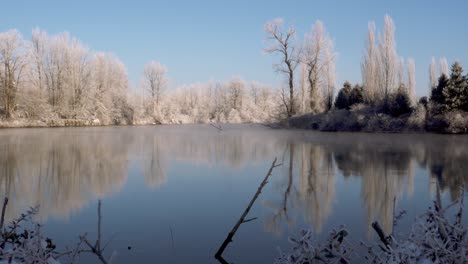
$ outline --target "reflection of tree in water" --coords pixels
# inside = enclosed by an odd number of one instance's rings
[[[320,232],[322,228],[322,225],[331,214],[332,205],[335,195],[335,173],[332,153],[323,147],[315,145],[303,144],[300,153],[300,188],[300,203],[304,208],[306,220],[313,225],[316,232]]]
[[[19,214],[28,206],[38,204],[42,205],[38,217],[43,220],[50,214],[68,216],[71,211],[79,209],[92,197],[102,197],[107,194],[119,190],[123,185],[127,176],[127,170],[126,143],[115,144],[118,138],[111,138],[102,133],[93,133],[75,134],[69,129],[67,134],[62,128],[54,131],[34,130],[31,134],[25,133],[12,133],[8,135],[3,134],[3,148],[5,152],[0,154],[0,192],[10,197],[11,202],[7,216],[12,217]]]
[[[330,152],[326,153],[324,148],[320,146],[305,144],[301,144],[298,148],[295,144],[289,143],[289,161],[283,165],[287,170],[284,183],[280,185],[281,191],[281,200],[275,202],[269,201],[264,201],[264,204],[272,209],[272,213],[268,218],[266,222],[266,228],[275,233],[280,233],[281,222],[284,220],[290,225],[294,224],[296,215],[289,212],[296,206],[303,214],[307,222],[313,225],[315,231],[320,232],[323,223],[330,214],[334,197],[335,173],[334,171],[333,158]],[[294,164],[299,167],[298,181],[294,181]],[[294,157],[297,157],[295,162]]]
[[[277,234],[281,234],[281,223],[284,221],[289,225],[293,224],[292,220],[289,215],[288,212],[289,209],[294,206],[290,198],[293,185],[294,177],[294,164],[293,166],[294,159],[294,144],[289,144],[287,151],[289,155],[289,159],[286,161],[285,155],[286,153],[286,148],[283,154],[282,163],[284,169],[281,171],[287,170],[286,182],[281,184],[281,188],[285,190],[281,194],[281,201],[271,202],[266,200],[262,202],[268,208],[272,209],[272,213],[265,222],[265,226],[267,230],[273,233]]]
[[[371,223],[376,220],[380,222],[385,232],[390,233],[393,227],[393,220],[394,208],[402,198],[406,190],[408,196],[413,196],[416,170],[418,165],[427,170],[429,174],[439,182],[442,189],[450,192],[452,199],[456,198],[459,192],[459,187],[468,183],[468,149],[466,149],[468,138],[448,138],[436,135],[387,135],[333,134],[333,137],[295,137],[294,145],[299,181],[294,181],[290,189],[288,185],[289,173],[283,172],[282,183],[274,187],[278,195],[277,200],[263,202],[269,207],[273,208],[273,213],[267,220],[267,229],[280,233],[281,223],[281,212],[288,212],[288,225],[294,224],[296,213],[303,214],[307,222],[313,225],[313,229],[318,233],[321,229],[323,224],[332,213],[332,205],[335,198],[335,185],[336,169],[342,173],[345,178],[353,176],[361,179],[361,195],[367,214],[367,225],[371,234]],[[283,208],[278,200],[286,194],[288,189],[299,190],[290,194],[290,203],[286,204],[288,208]]]
[[[371,145],[355,147],[350,146],[348,147],[337,147],[334,151],[338,168],[342,170],[344,175],[354,175],[362,177],[362,183],[361,192],[367,211],[368,232],[371,233],[371,228],[370,223],[377,219],[381,223],[384,230],[387,234],[391,231],[393,224],[393,218],[394,198],[398,201],[402,196],[405,184],[405,178],[409,170],[411,155],[407,150],[387,146],[387,148],[381,148]]]
[[[434,142],[438,145],[429,147],[427,160],[431,178],[432,181],[438,181],[441,189],[444,193],[447,189],[450,193],[451,200],[454,201],[460,196],[460,186],[464,185],[466,190],[468,190],[468,139],[464,138],[463,142],[446,140],[439,142]],[[434,193],[434,188],[431,192]]]
[[[144,137],[145,145],[144,150],[145,152],[142,160],[140,166],[145,179],[146,184],[150,187],[153,188],[163,185],[167,181],[166,176],[166,167],[164,159],[165,158],[161,150],[161,148],[164,143],[163,139],[155,134]]]
[[[282,173],[273,179],[278,184],[272,186],[276,196],[263,203],[273,209],[266,223],[268,229],[278,231],[284,221],[292,226],[300,214],[318,233],[331,214],[335,193],[336,174],[339,170],[345,177],[355,177],[361,179],[361,194],[367,213],[368,221],[379,220],[386,232],[391,229],[394,196],[398,202],[406,187],[408,193],[412,194],[416,166],[427,168],[433,181],[439,181],[442,191],[449,191],[452,198],[457,197],[460,185],[468,182],[468,138],[431,135],[394,135],[305,133],[301,132],[275,131],[264,129],[224,129],[220,132],[211,127],[189,126],[182,128],[170,127],[46,129],[18,130],[4,130],[0,135],[0,194],[9,196],[11,204],[8,208],[7,217],[17,215],[30,205],[41,204],[40,218],[44,219],[50,215],[68,216],[72,211],[82,208],[90,199],[101,198],[122,188],[126,181],[129,160],[137,160],[135,164],[141,171],[148,186],[153,187],[162,185],[169,180],[166,175],[169,162],[175,160],[209,166],[226,166],[233,169],[242,168],[250,164],[268,161],[274,156],[284,152]]]
[[[252,163],[263,161],[280,145],[281,137],[266,136],[258,131],[224,131],[220,133],[213,129],[177,129],[160,127],[122,128],[99,128],[35,129],[27,130],[4,130],[0,135],[0,196],[9,196],[10,200],[7,217],[18,215],[28,206],[40,204],[41,208],[38,217],[43,220],[52,215],[67,217],[74,211],[78,210],[92,199],[101,198],[121,189],[126,182],[129,160],[137,158],[135,165],[139,168],[145,178],[147,186],[152,187],[160,186],[167,181],[166,177],[168,161],[177,160],[210,165],[226,165],[232,168],[240,168]]]

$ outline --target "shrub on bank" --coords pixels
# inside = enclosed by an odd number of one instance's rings
[[[448,112],[433,116],[429,118],[428,117],[426,129],[431,132],[444,133],[457,134],[468,133],[468,112],[457,110],[459,111],[454,111]]]
[[[416,218],[410,230],[406,235],[393,233],[385,234],[378,222],[373,222],[372,227],[377,234],[378,240],[369,244],[362,242],[356,242],[348,240],[349,231],[343,226],[331,232],[327,240],[316,243],[312,230],[303,230],[298,238],[289,238],[292,245],[290,252],[284,253],[280,252],[280,256],[276,259],[275,264],[312,263],[374,263],[378,264],[382,263],[464,263],[468,257],[468,230],[463,223],[464,192],[462,187],[461,194],[455,203],[443,207],[440,200],[436,199],[433,206],[429,207],[426,213]],[[393,227],[397,226],[398,220],[406,213],[403,211],[393,217]],[[451,206],[455,207],[455,217],[447,216]],[[357,249],[362,248],[361,254]],[[436,197],[441,197],[439,192]]]

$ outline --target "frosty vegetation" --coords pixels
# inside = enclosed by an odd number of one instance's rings
[[[168,69],[159,62],[151,61],[143,67],[140,84],[135,88],[130,88],[126,67],[114,54],[91,51],[81,42],[66,32],[50,36],[44,30],[34,29],[30,40],[25,40],[17,30],[11,30],[0,34],[0,126],[68,126],[124,124],[186,123],[227,122],[237,123],[242,122],[262,122],[276,119],[277,106],[275,90],[255,81],[249,82],[236,77],[226,82],[212,81],[187,85],[168,90]]]
[[[383,31],[378,33],[373,22],[369,22],[367,41],[361,64],[362,84],[353,85],[346,81],[334,99],[335,76],[334,71],[334,64],[335,56],[332,50],[333,45],[320,22],[315,24],[310,34],[305,36],[301,64],[299,88],[297,93],[298,99],[291,95],[289,101],[298,106],[290,109],[297,109],[296,116],[287,121],[287,125],[294,127],[309,128],[327,131],[364,131],[375,132],[428,131],[446,133],[468,133],[468,75],[463,75],[463,70],[460,62],[454,62],[449,73],[448,65],[445,58],[440,59],[440,71],[438,75],[434,57],[429,68],[430,77],[429,95],[416,99],[415,62],[411,57],[406,60],[398,55],[396,47],[395,32],[395,26],[393,21],[387,14],[384,21]]]
[[[44,236],[42,232],[42,225],[37,222],[34,217],[39,212],[39,206],[32,207],[17,218],[9,222],[5,222],[5,214],[9,199],[5,198],[2,205],[0,223],[0,264],[28,263],[49,264],[55,264],[66,263],[70,264],[77,263],[81,254],[94,254],[101,264],[115,263],[115,251],[108,260],[104,257],[103,253],[110,241],[103,243],[101,235],[101,201],[98,202],[98,225],[97,240],[92,243],[89,241],[86,233],[79,235],[77,244],[61,250],[54,244],[52,239]]]
[[[464,199],[463,187],[457,201],[443,208],[439,197],[434,201],[434,205],[428,209],[426,213],[416,219],[409,233],[401,237],[397,237],[394,233],[385,234],[378,222],[374,222],[372,226],[377,234],[379,239],[378,243],[370,245],[363,242],[354,243],[347,240],[348,232],[344,227],[332,231],[327,241],[319,242],[314,241],[313,232],[309,230],[303,230],[298,239],[290,238],[290,242],[293,246],[290,253],[282,253],[275,263],[279,264],[318,263],[425,263],[464,263],[468,257],[468,244],[467,229],[463,224],[463,215]],[[456,206],[455,217],[448,216],[450,208]],[[394,216],[394,227],[398,220],[402,217],[402,213]],[[362,247],[364,254],[359,254],[356,246]]]
[[[321,21],[316,21],[300,40],[293,25],[285,26],[282,18],[267,22],[264,27],[266,41],[265,52],[278,61],[272,67],[284,81],[276,87],[270,87],[255,81],[247,81],[237,76],[225,81],[210,81],[169,88],[169,69],[158,61],[150,61],[142,67],[140,82],[134,88],[129,82],[125,65],[113,54],[92,51],[67,32],[49,36],[44,30],[34,29],[31,38],[26,41],[16,29],[0,33],[0,126],[61,126],[139,124],[232,123],[251,122],[266,123],[286,120],[289,126],[334,131],[429,131],[451,133],[467,133],[468,115],[468,78],[459,62],[454,62],[449,72],[448,62],[442,57],[438,73],[434,57],[430,65],[429,95],[421,98],[416,98],[415,61],[410,58],[406,59],[398,55],[395,37],[395,26],[392,18],[386,15],[382,32],[378,32],[374,23],[369,23],[367,41],[361,63],[362,83],[353,85],[347,82],[338,91],[336,85],[336,65],[337,56],[332,38]]]

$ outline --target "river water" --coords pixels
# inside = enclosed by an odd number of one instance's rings
[[[455,200],[460,194],[460,187],[468,182],[468,136],[413,134],[326,133],[301,130],[274,130],[258,125],[222,125],[222,131],[208,125],[14,129],[0,129],[0,197],[8,196],[10,200],[6,214],[7,221],[16,217],[30,206],[41,205],[36,220],[43,224],[43,230],[61,249],[77,244],[79,234],[86,234],[91,241],[96,238],[98,200],[101,204],[103,242],[110,241],[105,251],[106,258],[115,253],[119,263],[217,263],[213,256],[250,201],[275,157],[282,166],[276,168],[248,216],[258,219],[242,224],[223,256],[231,263],[271,263],[278,255],[278,248],[286,252],[290,247],[288,236],[297,236],[302,229],[312,229],[318,241],[325,239],[332,229],[344,224],[350,232],[350,241],[375,240],[375,235],[369,225],[378,220],[385,232],[403,233],[408,230],[414,218],[429,208],[439,185],[445,205]],[[393,228],[393,217],[402,210],[408,211],[397,226]],[[98,263],[95,256],[82,255],[80,263]]]

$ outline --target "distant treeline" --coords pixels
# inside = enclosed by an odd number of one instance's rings
[[[434,58],[430,66],[430,96],[417,99],[415,93],[415,61],[410,58],[406,60],[397,54],[394,22],[389,16],[385,16],[383,30],[379,34],[373,22],[369,23],[366,45],[361,64],[362,84],[351,85],[348,81],[336,94],[336,54],[333,42],[321,21],[317,21],[299,43],[294,27],[283,28],[283,19],[276,19],[265,24],[265,31],[268,44],[264,51],[274,55],[278,62],[273,65],[274,70],[285,79],[278,87],[270,87],[254,81],[248,82],[238,77],[234,77],[227,81],[211,81],[180,86],[173,89],[168,89],[168,69],[159,62],[151,61],[144,66],[139,84],[133,88],[129,83],[126,67],[117,57],[111,54],[91,51],[78,40],[65,33],[50,36],[45,31],[34,29],[30,40],[25,40],[16,29],[0,33],[0,126],[61,126],[127,124],[168,124],[220,122],[268,122],[289,119],[293,126],[310,127],[322,130],[377,131],[430,131],[454,133],[463,133],[467,131],[468,117],[468,77],[464,75],[460,63],[454,62],[450,75],[446,59],[440,59],[440,73],[438,75]]]
[[[440,59],[440,77],[437,82],[435,59],[430,66],[430,88],[429,97],[416,98],[415,89],[415,61],[410,58],[406,60],[398,55],[396,47],[394,21],[387,15],[384,20],[383,32],[378,33],[374,23],[370,22],[368,27],[367,42],[361,64],[362,84],[357,84],[353,87],[346,81],[335,97],[335,62],[336,56],[333,50],[333,42],[320,21],[316,22],[309,32],[305,35],[302,43],[297,44],[296,32],[293,26],[283,29],[283,19],[276,19],[265,24],[265,31],[270,45],[265,50],[276,55],[279,59],[274,68],[278,73],[283,75],[287,84],[280,94],[285,115],[289,118],[289,125],[306,128],[335,131],[383,131],[390,132],[413,131],[428,131],[452,133],[466,133],[468,126],[468,77],[463,75],[462,67],[458,61],[454,63],[449,77],[447,62],[445,58]]]

